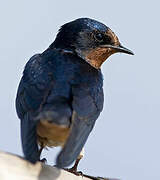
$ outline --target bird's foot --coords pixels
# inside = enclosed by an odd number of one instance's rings
[[[77,171],[77,169],[79,162],[81,158],[77,159],[73,167],[69,169],[63,169],[78,176],[83,176],[83,173],[81,171]]]
[[[83,176],[83,173],[81,171],[77,171],[77,169],[76,169],[73,167],[69,169],[65,168],[63,169],[65,170],[76,175],[77,176]]]

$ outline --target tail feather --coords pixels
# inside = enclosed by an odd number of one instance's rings
[[[70,165],[76,159],[80,153],[90,133],[92,129],[94,124],[90,124],[86,123],[85,119],[83,119],[79,118],[77,114],[75,112],[73,123],[72,129],[68,139],[65,145],[59,155],[58,155],[56,163],[57,167],[62,168],[63,168]]]
[[[33,163],[34,163],[40,159],[39,154],[38,146],[37,142],[36,125],[32,119],[33,118],[31,114],[30,113],[26,113],[24,117],[21,121],[21,132],[22,146],[23,152],[26,159]]]

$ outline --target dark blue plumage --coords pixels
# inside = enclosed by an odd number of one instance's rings
[[[61,113],[62,109],[60,108],[56,109],[56,105],[58,101],[66,102],[70,111],[75,110],[80,116],[85,118],[90,117],[95,112],[96,118],[93,118],[93,122],[87,122],[92,124],[94,122],[102,109],[103,103],[102,79],[102,75],[100,70],[98,71],[90,66],[90,65],[79,58],[70,53],[66,53],[60,50],[53,49],[49,49],[43,53],[33,56],[29,61],[26,66],[24,72],[19,88],[17,96],[17,112],[21,120],[25,122],[23,119],[26,113],[33,113],[32,121],[36,124],[36,120],[34,120],[36,117],[42,110],[45,106],[50,105],[58,112],[62,115]],[[29,160],[34,161],[34,157],[25,157]],[[26,126],[22,130],[30,128]],[[23,141],[23,130],[22,132],[22,143]],[[26,146],[29,146],[29,142],[27,142]],[[71,115],[70,113],[69,122],[71,119]],[[43,107],[41,111],[39,107]],[[24,136],[24,142],[26,139]],[[78,105],[75,103],[79,103]],[[28,133],[26,136],[28,137]]]
[[[57,143],[61,143],[63,147],[57,158],[57,167],[64,167],[69,165],[77,158],[87,139],[103,107],[103,80],[100,67],[104,60],[112,54],[119,51],[127,53],[131,53],[132,52],[122,47],[114,33],[107,27],[103,24],[91,19],[86,18],[82,18],[63,25],[59,32],[55,41],[51,44],[49,48],[42,53],[34,55],[26,64],[20,84],[18,89],[16,101],[16,107],[18,116],[21,120],[21,134],[23,151],[26,159],[32,162],[35,162],[40,159],[40,154],[38,146],[38,143],[43,146]],[[58,133],[57,128],[63,129],[62,134],[66,131],[69,130],[69,134],[66,133],[66,137],[60,138],[61,134],[54,134],[54,131]],[[54,128],[50,130],[51,125],[54,125]],[[57,142],[55,142],[55,138],[57,138]],[[109,47],[104,46],[109,45]]]

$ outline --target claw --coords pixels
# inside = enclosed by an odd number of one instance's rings
[[[81,159],[82,158],[77,159],[73,167],[69,169],[65,168],[63,169],[78,176],[83,176],[83,173],[81,171],[77,171],[77,169],[79,162]]]
[[[71,169],[64,168],[64,170],[76,175],[77,176],[83,176],[83,173],[80,171],[74,170],[76,169],[70,168]]]

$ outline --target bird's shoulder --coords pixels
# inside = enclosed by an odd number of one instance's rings
[[[18,88],[16,100],[16,107],[19,117],[22,117],[25,113],[26,112],[30,110],[38,110],[38,109],[43,102],[48,102],[52,101],[56,97],[60,97],[62,96],[69,97],[69,93],[70,87],[69,89],[70,84],[68,82],[71,77],[72,71],[69,71],[73,68],[67,68],[69,63],[66,59],[65,55],[57,50],[47,50],[43,52],[43,53],[32,56],[26,64],[23,72],[23,76],[22,77]]]
[[[42,83],[46,83],[47,81],[47,79],[46,79],[49,74],[51,70],[49,64],[49,58],[44,56],[41,54],[36,54],[32,56],[26,64],[23,72],[23,80],[28,83],[35,84],[33,83],[37,83],[37,81],[40,81]]]

